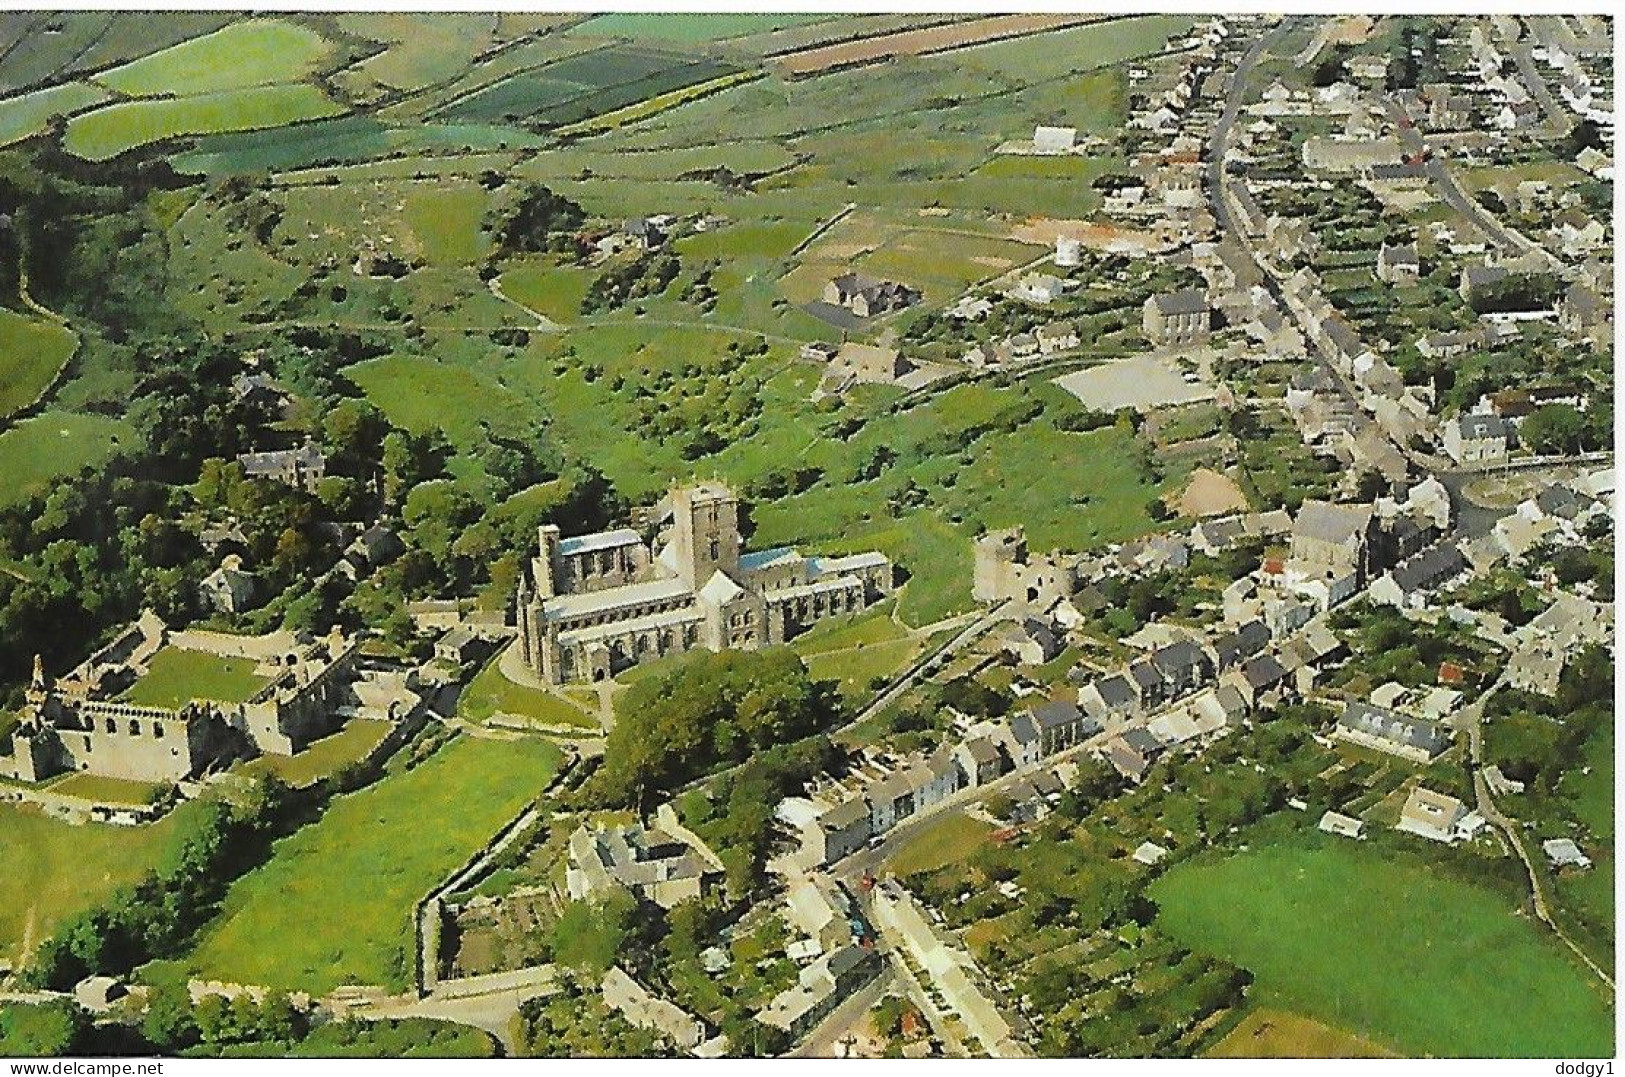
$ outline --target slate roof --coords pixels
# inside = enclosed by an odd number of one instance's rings
[[[1411,717],[1361,701],[1351,701],[1345,708],[1337,723],[1340,728],[1388,741],[1394,744],[1421,750],[1431,757],[1441,753],[1449,746],[1450,736],[1439,723]]]
[[[1197,288],[1187,288],[1176,292],[1163,294],[1154,297],[1152,301],[1160,312],[1165,315],[1197,314],[1208,310],[1207,300],[1202,290]]]

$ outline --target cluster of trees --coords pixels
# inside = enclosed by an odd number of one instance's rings
[[[584,315],[619,309],[634,299],[661,295],[681,273],[681,261],[672,252],[662,251],[644,255],[632,260],[613,264],[593,281],[582,298],[580,309]]]
[[[133,886],[122,889],[101,905],[72,916],[39,949],[26,974],[31,983],[63,991],[92,974],[121,975],[150,960],[182,954],[200,928],[211,917],[232,880],[264,858],[283,818],[289,792],[280,782],[269,778],[256,780],[240,799],[229,802],[211,797],[183,816],[186,831],[175,852]]]
[[[598,801],[610,804],[641,804],[650,796],[668,792],[720,765],[742,761],[760,751],[809,737],[839,711],[830,685],[812,680],[801,658],[784,646],[754,651],[695,652],[672,672],[637,682],[616,701],[616,723],[607,740],[605,762],[588,786]]]
[[[1538,408],[1524,419],[1518,430],[1519,441],[1539,455],[1567,455],[1598,450],[1612,444],[1612,409],[1604,406],[1593,412],[1583,413],[1566,404],[1549,404]]]
[[[1494,695],[1486,711],[1492,720],[1486,727],[1487,755],[1504,773],[1544,793],[1553,793],[1563,775],[1584,765],[1586,743],[1600,731],[1611,729],[1614,674],[1612,661],[1604,648],[1592,645],[1576,655],[1563,672],[1555,698],[1549,699],[1523,692],[1504,690]]]
[[[309,1032],[308,1015],[293,1004],[286,992],[268,992],[260,1002],[245,994],[229,999],[220,995],[208,995],[194,1005],[186,985],[175,981],[152,988],[142,1023],[142,1035],[154,1048],[169,1054],[221,1055],[251,1044],[285,1051]]]
[[[1521,312],[1551,310],[1557,301],[1561,285],[1558,279],[1548,274],[1512,273],[1500,279],[1475,288],[1469,295],[1468,302],[1473,311],[1479,314]]]
[[[494,238],[496,252],[501,255],[547,252],[576,253],[579,249],[578,231],[586,219],[586,213],[579,204],[541,184],[531,184],[525,188],[505,211],[492,214],[485,224]]]
[[[824,735],[796,741],[766,742],[773,745],[755,753],[745,765],[713,782],[703,808],[691,797],[683,800],[684,818],[717,853],[724,866],[727,890],[730,896],[739,900],[759,890],[767,881],[765,868],[773,832],[773,813],[782,798],[801,793],[813,776],[844,771],[845,755]]]
[[[516,1018],[515,1036],[523,1056],[557,1058],[651,1058],[670,1053],[671,1049],[654,1032],[632,1026],[619,1014],[608,1009],[602,1000],[597,983],[585,983],[566,976],[555,994],[523,1002]]]
[[[13,1003],[0,1006],[0,1057],[60,1057],[93,1054],[90,1016],[69,999],[55,999],[50,1001],[30,1004]]]

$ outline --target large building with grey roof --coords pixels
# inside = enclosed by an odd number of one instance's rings
[[[547,683],[604,679],[638,663],[689,650],[756,649],[785,642],[819,620],[861,610],[892,591],[892,564],[883,553],[870,552],[841,557],[806,556],[787,548],[745,553],[738,521],[738,499],[727,486],[712,482],[674,489],[655,515],[661,526],[653,542],[627,527],[564,539],[554,525],[540,528],[538,553],[518,593],[520,644],[526,664]]]

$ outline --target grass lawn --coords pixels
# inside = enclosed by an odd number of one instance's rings
[[[270,861],[232,886],[219,918],[189,960],[193,970],[210,978],[323,993],[345,983],[380,984],[403,991],[413,978],[413,906],[548,785],[562,763],[559,748],[540,740],[495,741],[460,736],[414,768],[393,773],[364,790],[336,799],[320,819],[278,843]]]
[[[0,802],[0,954],[15,962],[36,946],[65,919],[107,898],[119,886],[134,883],[166,854],[179,817],[194,808],[186,803],[154,824],[136,827],[93,825],[76,826],[42,814],[30,807]]]
[[[0,432],[0,472],[6,479],[0,486],[0,505],[10,505],[44,492],[60,478],[105,461],[131,433],[131,427],[121,420],[61,411],[49,411]]]
[[[993,831],[989,824],[962,814],[953,813],[931,824],[912,837],[889,861],[888,868],[898,876],[934,871],[960,860],[971,853]]]
[[[253,672],[257,663],[247,659],[223,657],[205,652],[167,646],[154,655],[147,673],[135,682],[123,697],[125,702],[141,706],[176,708],[193,699],[230,703],[245,702],[268,683],[268,679]]]
[[[76,335],[64,326],[23,316],[12,311],[0,309],[0,418],[4,418],[31,404],[53,380],[63,365],[70,359],[77,345]]]
[[[107,804],[146,805],[154,801],[163,787],[156,783],[102,776],[88,773],[74,773],[51,786],[52,792]]]
[[[1159,924],[1189,946],[1214,952],[1253,971],[1256,998],[1346,1029],[1405,1054],[1459,1057],[1607,1057],[1613,1053],[1613,1014],[1581,967],[1532,923],[1515,915],[1508,897],[1433,870],[1426,861],[1311,833],[1222,857],[1204,856],[1182,864],[1153,884],[1150,893],[1161,909]]]
[[[519,684],[506,677],[499,668],[498,662],[494,657],[464,690],[458,701],[457,716],[476,722],[484,722],[500,712],[544,724],[596,728],[598,724],[592,717],[559,696],[547,691]]]
[[[284,21],[252,20],[232,24],[216,32],[175,45],[97,76],[96,81],[121,93],[136,97],[200,94],[213,91],[298,81],[331,52],[331,46],[316,32]]]
[[[880,677],[889,678],[904,669],[919,653],[919,645],[911,640],[903,639],[890,642],[864,645],[852,650],[826,652],[809,656],[806,661],[810,676],[817,680],[838,680],[840,693],[851,700],[866,698],[872,691],[871,682]]]
[[[64,149],[94,162],[104,160],[136,147],[174,137],[261,129],[334,116],[345,111],[318,87],[302,84],[251,87],[177,98],[146,99],[117,103],[75,116],[69,121],[64,139]]]
[[[275,775],[292,786],[301,787],[310,785],[363,758],[381,742],[391,728],[391,723],[383,720],[357,718],[350,721],[339,731],[314,742],[303,751],[293,756],[264,755],[242,766],[245,773],[257,775]]]
[[[1392,1053],[1364,1039],[1297,1014],[1268,1008],[1251,1010],[1232,1031],[1205,1053],[1203,1057],[1222,1058],[1367,1058],[1392,1057]]]

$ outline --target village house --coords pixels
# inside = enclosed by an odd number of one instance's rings
[[[848,341],[842,344],[828,363],[820,384],[825,391],[840,392],[855,384],[892,384],[913,370],[915,366],[894,348]]]
[[[1416,609],[1424,607],[1430,594],[1445,587],[1469,571],[1467,563],[1456,544],[1446,542],[1431,547],[1398,565],[1373,581],[1368,591],[1372,602],[1401,609]]]
[[[798,1039],[810,1031],[843,1000],[872,980],[885,965],[877,951],[855,943],[849,943],[822,955],[799,971],[796,984],[777,995],[755,1018],[763,1024],[787,1033],[792,1039]]]
[[[1067,127],[1039,125],[1035,127],[1032,141],[1033,153],[1040,155],[1061,155],[1073,153],[1077,144],[1077,133],[1075,128]]]
[[[1416,284],[1420,276],[1420,261],[1414,244],[1392,245],[1384,242],[1379,249],[1376,271],[1378,279],[1396,286]]]
[[[1542,843],[1542,848],[1552,868],[1558,870],[1571,867],[1583,870],[1592,867],[1592,861],[1571,838],[1546,839]]]
[[[1337,722],[1333,737],[1420,763],[1430,762],[1450,746],[1450,736],[1446,728],[1436,722],[1404,715],[1390,709],[1354,699],[1347,703]]]
[[[234,553],[226,556],[218,567],[200,582],[200,597],[209,608],[221,613],[232,614],[243,612],[252,607],[257,588],[257,578],[252,574],[243,570],[243,557]]]
[[[1038,305],[1048,305],[1063,294],[1068,285],[1066,281],[1048,274],[1031,274],[1020,279],[1010,290],[1008,294],[1011,298]]]
[[[706,887],[720,881],[721,867],[681,839],[657,827],[630,826],[592,827],[584,824],[571,833],[566,881],[569,895],[574,900],[585,900],[602,893],[622,889],[669,910],[681,902],[702,897]]]
[[[1369,504],[1340,504],[1308,499],[1302,505],[1294,521],[1288,568],[1309,578],[1352,579],[1362,581],[1369,565],[1369,550],[1374,532],[1374,507]]]
[[[1040,353],[1046,355],[1075,348],[1079,345],[1080,339],[1075,325],[1070,322],[1058,322],[1044,325],[1037,328],[1034,333]]]
[[[296,449],[238,454],[237,460],[249,478],[269,479],[313,493],[325,475],[326,456],[312,443],[308,441]]]
[[[1153,296],[1144,303],[1142,324],[1145,335],[1154,344],[1160,346],[1180,346],[1205,343],[1211,334],[1212,311],[1203,292],[1195,287],[1175,292]]]
[[[1323,815],[1316,828],[1325,833],[1357,840],[1363,840],[1364,821],[1328,809]]]
[[[1139,713],[1140,703],[1138,694],[1128,678],[1122,674],[1115,674],[1089,682],[1079,689],[1078,702],[1080,709],[1092,719],[1104,725],[1123,721]]]
[[[866,318],[904,308],[918,302],[921,292],[897,282],[876,280],[855,272],[849,272],[835,277],[825,287],[823,298],[827,304],[845,308],[858,317]]]
[[[985,736],[968,737],[953,748],[953,757],[964,776],[964,786],[977,787],[997,778],[1004,771],[1004,758],[994,741]]]
[[[604,1005],[619,1013],[633,1026],[658,1033],[679,1048],[693,1053],[706,1039],[704,1023],[668,1000],[655,996],[618,966],[612,966],[602,979],[601,990]]]
[[[1475,812],[1470,812],[1459,799],[1419,786],[1413,788],[1402,809],[1396,829],[1445,844],[1473,838],[1485,825],[1484,819]]]
[[[1492,465],[1504,463],[1514,435],[1513,426],[1495,415],[1467,414],[1446,422],[1443,427],[1442,446],[1451,459],[1460,464]]]
[[[738,498],[720,482],[675,488],[654,514],[665,525],[652,545],[637,531],[626,528],[564,539],[555,525],[539,529],[538,552],[517,594],[521,653],[528,666],[547,683],[604,679],[623,669],[660,656],[692,650],[754,649],[784,642],[817,621],[866,608],[892,590],[892,563],[880,552],[842,557],[805,557],[788,547],[748,553],[742,550]]]

